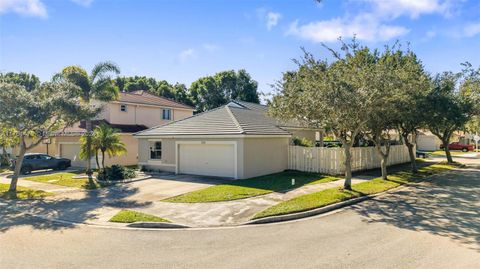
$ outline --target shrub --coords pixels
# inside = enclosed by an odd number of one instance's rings
[[[137,177],[136,176],[135,170],[119,165],[113,165],[113,166],[105,168],[106,169],[100,169],[98,173],[97,179],[101,181],[115,181],[133,178]]]
[[[294,145],[299,146],[309,147],[313,147],[315,146],[314,142],[306,138],[304,138],[294,137],[293,140]]]

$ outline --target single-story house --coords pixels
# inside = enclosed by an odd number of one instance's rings
[[[263,105],[239,101],[233,101],[228,104],[212,110],[178,121],[166,124],[136,133],[134,137],[138,139],[139,164],[146,169],[173,172],[179,174],[189,174],[224,177],[238,179],[247,178],[279,172],[286,170],[288,165],[288,147],[291,143],[292,137],[305,137],[314,141],[320,130],[305,128],[297,124],[283,124],[267,115],[267,106]]]

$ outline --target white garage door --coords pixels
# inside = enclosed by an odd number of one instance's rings
[[[179,156],[179,165],[178,172],[182,174],[188,174],[212,176],[235,178],[235,152],[233,144],[180,144],[178,152]]]
[[[439,148],[437,141],[437,139],[433,136],[418,136],[417,139],[417,149],[420,150],[424,150],[429,151],[438,150]]]
[[[80,149],[80,145],[78,144],[62,144],[60,145],[61,149],[60,155],[62,158],[66,158],[71,160],[71,165],[75,167],[84,167],[86,166],[85,161],[81,160],[79,156]]]

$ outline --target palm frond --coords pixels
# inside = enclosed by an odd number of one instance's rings
[[[91,80],[94,81],[97,79],[108,77],[107,75],[108,73],[112,73],[119,74],[120,72],[120,68],[115,63],[108,61],[104,61],[106,62],[101,62],[95,65],[92,71],[91,76]]]

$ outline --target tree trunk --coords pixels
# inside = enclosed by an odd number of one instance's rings
[[[445,153],[447,158],[447,162],[449,163],[453,163],[453,161],[450,151],[448,147],[449,141],[442,141],[444,148]]]
[[[105,151],[102,151],[102,167],[104,171],[105,169]]]
[[[319,140],[320,138],[319,143],[319,147],[324,147],[324,138],[325,134],[323,130],[321,131],[320,132],[320,136]]]
[[[98,150],[96,150],[95,153],[95,157],[97,168],[98,169],[100,169],[100,166],[98,156]]]
[[[346,143],[344,143],[343,146],[344,146],[345,158],[345,163],[344,161],[345,169],[345,176],[344,189],[348,190],[352,190],[352,185],[351,183],[352,179],[351,160],[351,145],[349,145]]]
[[[418,169],[416,163],[416,158],[415,154],[413,150],[413,145],[409,143],[408,142],[407,146],[409,153],[411,164],[411,170],[413,173],[417,173],[418,171]]]
[[[375,147],[377,151],[381,158],[381,170],[382,178],[383,180],[387,180],[388,178],[387,168],[389,153],[390,146],[388,145],[389,144],[385,145],[385,154],[382,150],[381,144],[380,141],[377,140],[375,143]]]
[[[15,167],[14,171],[9,188],[9,193],[15,197],[16,195],[17,186],[18,180],[23,162],[24,156],[26,152],[26,145],[24,139],[22,135],[20,145],[19,154],[15,163]]]
[[[6,148],[3,144],[2,149],[2,156],[0,162],[0,166],[4,165],[7,166],[9,165],[9,161],[8,156],[6,149]]]
[[[387,167],[388,160],[388,156],[382,155],[381,163],[381,167],[382,179],[384,180],[388,180]]]
[[[402,135],[404,139],[405,145],[407,146],[409,154],[411,165],[411,170],[413,173],[417,173],[418,171],[418,169],[416,165],[416,158],[415,154],[413,150],[414,146],[414,144],[410,143],[410,141],[408,139],[408,133],[403,133]]]
[[[87,158],[86,169],[86,173],[88,176],[89,184],[92,185],[94,184],[91,167],[91,138],[92,128],[92,124],[90,119],[87,119],[86,122],[86,129],[87,135],[86,146],[87,150],[86,152]]]

